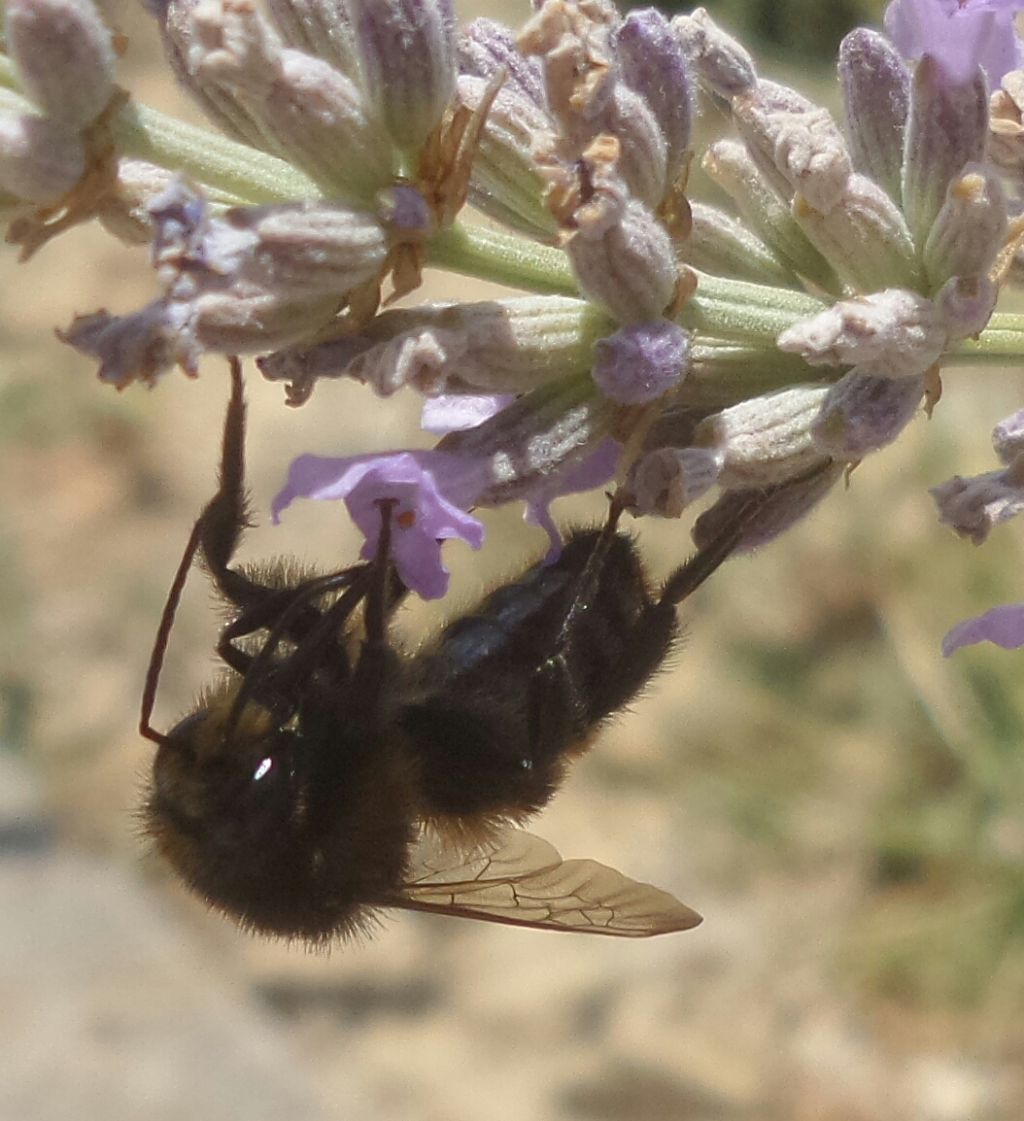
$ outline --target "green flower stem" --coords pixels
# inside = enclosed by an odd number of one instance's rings
[[[172,170],[183,171],[199,182],[250,203],[271,203],[301,198],[317,197],[322,193],[312,179],[285,161],[201,128],[193,126],[143,105],[130,102],[118,117],[115,126],[115,137],[125,153],[147,160]]]
[[[712,276],[699,273],[696,293],[680,314],[680,323],[697,331],[724,337],[773,344],[778,335],[799,320],[817,314],[827,305],[802,292]]]
[[[676,396],[678,403],[706,409],[720,409],[762,394],[813,381],[823,380],[830,375],[839,376],[839,371],[812,370],[799,356],[763,347],[747,347],[698,336],[690,352],[689,368]]]
[[[428,264],[453,272],[541,294],[580,296],[579,289],[564,254],[556,249],[532,242],[524,238],[481,226],[458,223],[431,238],[427,249]]]
[[[944,369],[973,366],[1001,366],[1024,363],[1024,313],[994,313],[979,340],[965,340],[943,357],[942,364]]]
[[[116,141],[124,154],[143,159],[172,170],[185,172],[201,183],[241,202],[269,203],[320,195],[320,191],[311,179],[284,161],[200,127],[193,126],[137,102],[130,101],[115,120],[113,128]],[[21,94],[14,66],[7,56],[0,54],[0,86]]]

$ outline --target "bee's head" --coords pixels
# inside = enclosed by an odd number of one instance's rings
[[[150,789],[143,810],[144,826],[160,852],[194,891],[247,927],[266,934],[318,941],[349,932],[366,918],[365,905],[384,901],[402,881],[411,832],[406,785],[399,768],[388,765],[388,752],[346,752],[346,744],[306,733],[297,719],[278,727],[269,710],[249,701],[228,728],[237,684],[215,692],[164,737],[155,757]],[[366,764],[371,755],[379,757],[372,776]]]

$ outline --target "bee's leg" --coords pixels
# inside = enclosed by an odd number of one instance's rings
[[[285,638],[296,644],[296,654],[304,648],[321,643],[339,629],[365,593],[366,565],[358,565],[309,580],[295,588],[273,589],[275,593],[242,613],[222,629],[216,652],[230,667],[243,674],[249,672],[255,662],[268,660]],[[265,628],[269,632],[257,655],[252,655],[236,646],[234,640],[254,633]],[[346,594],[325,610],[313,606],[311,601],[330,592],[347,589]]]
[[[388,498],[377,502],[381,515],[381,528],[376,555],[371,565],[371,575],[365,610],[366,644],[372,647],[387,646],[387,621],[389,614],[389,599],[391,588],[390,573],[392,569],[390,550],[392,530],[392,517],[396,501]]]
[[[565,649],[580,617],[592,602],[598,587],[602,570],[607,560],[609,551],[617,535],[619,522],[626,502],[617,494],[609,496],[608,517],[576,582],[572,599],[562,621],[553,653],[555,657]]]
[[[243,491],[245,411],[240,360],[233,356],[229,358],[232,390],[225,418],[218,492],[203,510],[194,525],[167,597],[148,666],[141,707],[140,733],[158,744],[166,738],[153,729],[150,722],[160,674],[175,615],[188,574],[197,553],[204,557],[214,581],[227,597],[240,606],[253,601],[263,589],[227,567],[247,522],[245,496]]]
[[[538,667],[530,681],[528,701],[529,740],[536,760],[564,753],[566,742],[573,742],[587,733],[592,722],[584,690],[573,671],[571,651],[582,618],[592,604],[600,583],[601,573],[618,532],[618,526],[625,503],[617,494],[610,497],[608,516],[575,583],[571,599],[563,617],[551,652]]]
[[[294,593],[292,603],[284,610],[255,654],[240,650],[222,636],[218,649],[220,656],[244,678],[225,723],[225,735],[230,734],[265,673],[272,671],[274,676],[274,694],[280,699],[274,711],[279,721],[286,721],[294,710],[295,684],[309,679],[323,660],[330,660],[336,674],[346,679],[350,671],[347,651],[336,640],[338,630],[366,594],[367,565],[360,565],[307,582]],[[275,663],[274,656],[283,638],[290,637],[290,624],[310,598],[324,594],[344,587],[343,595],[325,611],[316,611],[317,625],[307,629],[288,656]]]
[[[369,566],[364,609],[364,638],[352,678],[353,700],[360,715],[371,722],[376,716],[379,703],[385,684],[391,677],[391,668],[396,656],[388,641],[387,624],[393,606],[391,602],[393,593],[400,588],[404,595],[404,585],[399,581],[396,585],[390,553],[394,500],[379,500],[377,504],[381,514],[381,528],[376,555]]]
[[[266,619],[281,611],[290,593],[261,583],[230,564],[245,529],[251,526],[244,479],[245,472],[244,453],[246,422],[246,408],[241,364],[238,358],[230,357],[231,392],[224,422],[218,489],[201,513],[196,525],[200,551],[212,579],[220,592],[244,613],[252,609],[263,621],[236,632],[236,636],[254,631],[266,625]],[[309,624],[315,623],[318,613],[311,612],[306,616]]]

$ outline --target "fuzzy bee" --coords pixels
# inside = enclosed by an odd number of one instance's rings
[[[146,830],[171,866],[207,902],[255,932],[319,943],[366,929],[382,908],[402,908],[547,929],[639,937],[694,927],[701,917],[670,895],[590,860],[563,860],[553,847],[518,827],[552,798],[573,758],[585,751],[604,722],[636,696],[663,664],[677,632],[676,607],[730,555],[739,529],[729,527],[653,592],[631,539],[617,530],[617,503],[603,529],[575,531],[555,564],[537,564],[494,591],[414,653],[404,653],[389,637],[389,622],[405,591],[388,558],[392,527],[389,505],[381,502],[382,531],[376,559],[326,574],[297,575],[291,565],[239,567],[231,563],[247,521],[244,481],[245,406],[239,364],[232,362],[232,390],[224,427],[219,488],[195,524],[164,609],[144,690],[140,731],[158,746],[143,814]],[[197,553],[233,613],[217,644],[226,671],[191,712],[164,735],[150,723],[163,656],[186,575]]]

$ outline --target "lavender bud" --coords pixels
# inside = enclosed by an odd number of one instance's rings
[[[616,413],[615,405],[595,394],[589,376],[564,379],[535,389],[474,429],[451,433],[439,443],[438,450],[486,460],[491,483],[478,494],[477,502],[484,506],[500,505],[517,498],[528,498],[545,477],[569,465],[581,463],[611,433]]]
[[[721,458],[720,484],[727,488],[746,488],[771,486],[799,476],[814,466],[822,457],[811,436],[811,427],[828,392],[825,386],[799,386],[741,402],[701,422],[696,431],[694,445],[715,451]]]
[[[534,148],[538,138],[551,135],[552,122],[543,109],[514,89],[501,88],[493,101],[474,156],[470,190],[470,201],[488,215],[537,240],[552,242],[557,238],[557,223],[545,203],[546,184],[534,156]],[[476,111],[490,91],[486,79],[460,75],[457,90],[459,101],[471,111]]]
[[[885,36],[864,28],[857,28],[844,38],[839,52],[839,74],[844,96],[846,128],[852,159],[856,169],[882,186],[893,200],[900,200],[904,135],[909,108],[910,74],[901,57]]]
[[[846,183],[852,171],[851,161],[841,132],[829,113],[788,88],[762,80],[750,91],[733,99],[732,110],[739,131],[758,166],[785,198],[798,191],[811,207],[826,214],[843,200]]]
[[[602,393],[618,403],[627,405],[644,404],[658,399],[677,386],[686,373],[689,350],[689,336],[683,328],[666,320],[658,320],[653,322],[632,324],[621,328],[612,335],[597,342],[594,352],[593,379]]]
[[[917,412],[924,392],[924,376],[892,378],[873,376],[852,370],[830,388],[812,428],[814,440],[819,450],[835,459],[853,462],[894,442]]]
[[[617,220],[607,221],[604,214],[594,220],[581,220],[577,231],[565,247],[575,274],[582,290],[605,309],[621,324],[646,321],[660,317],[673,301],[679,277],[674,249],[667,233],[651,212],[638,201],[626,202]]]
[[[191,60],[202,56],[198,42],[198,31],[192,12],[203,0],[149,0],[147,5],[158,20],[164,53],[177,81],[211,122],[232,139],[282,155],[281,147],[272,138],[265,135],[259,124],[231,91],[206,75],[195,71]]]
[[[454,92],[456,75],[455,28],[451,0],[348,0],[354,21],[362,58],[363,82],[371,101],[397,147],[405,152],[416,153],[439,122]]]
[[[204,264],[213,271],[255,281],[284,297],[292,298],[306,294],[335,294],[339,300],[348,292],[378,277],[388,253],[388,239],[381,225],[370,215],[327,204],[300,203],[261,207],[246,207],[227,211],[203,245]],[[219,256],[222,244],[225,249],[223,260]]]
[[[616,30],[613,37],[621,74],[626,84],[643,97],[652,110],[665,142],[667,184],[673,183],[684,169],[691,141],[694,91],[685,56],[669,22],[654,8],[629,13]]]
[[[943,204],[950,181],[969,163],[983,161],[988,127],[987,88],[983,72],[979,68],[973,79],[961,84],[952,84],[932,57],[926,54],[917,66],[911,88],[911,104],[906,136],[902,186],[903,209],[916,245],[923,247],[935,218]]]
[[[970,164],[950,183],[945,202],[930,230],[923,252],[923,260],[929,282],[934,288],[953,276],[983,275],[988,273],[1005,241],[1008,222],[1006,198],[998,177],[984,165]]]
[[[1002,88],[994,92],[990,101],[989,143],[988,154],[990,161],[1004,173],[1019,178],[1024,172],[1024,69],[1007,72],[1002,79]]]
[[[1024,452],[1024,410],[1019,410],[998,423],[993,430],[992,441],[995,452],[1002,463],[1008,466]]]
[[[703,271],[756,283],[788,287],[793,284],[794,276],[768,247],[742,224],[725,212],[701,203],[691,202],[691,228],[682,250],[682,257],[688,264]]]
[[[987,325],[995,308],[999,289],[995,282],[986,275],[964,277],[953,277],[943,287],[936,296],[934,301],[941,314],[950,340],[958,340],[979,335]]]
[[[318,376],[348,376],[370,384],[379,395],[388,396],[407,385],[427,394],[478,392],[523,392],[570,375],[585,376],[590,369],[594,343],[611,329],[607,319],[586,302],[565,297],[531,296],[492,301],[390,310],[379,315],[360,334],[269,356],[259,364],[267,378],[308,384]]]
[[[697,519],[692,534],[695,545],[703,549],[739,520],[743,529],[736,552],[748,552],[775,539],[805,517],[828,493],[843,474],[846,466],[822,460],[818,466],[801,476],[757,496],[756,509],[750,513],[750,490],[729,490],[715,504]]]
[[[982,544],[994,527],[1024,511],[1024,459],[1017,455],[1003,470],[967,477],[956,476],[929,490],[937,505],[940,523],[951,526],[960,536],[968,538],[976,545]]]
[[[192,72],[230,91],[241,107],[269,139],[272,149],[282,153],[329,189],[332,195],[342,194],[348,199],[365,202],[392,179],[391,152],[387,140],[367,115],[359,90],[352,81],[323,61],[282,45],[271,27],[246,0],[207,0],[195,9],[196,34],[188,57]]]
[[[609,107],[601,117],[599,127],[616,138],[620,144],[616,167],[634,197],[654,209],[658,207],[671,184],[667,169],[666,143],[660,127],[652,109],[641,95],[620,83],[615,88]]]
[[[808,205],[799,197],[794,201],[793,214],[801,229],[847,285],[854,290],[867,292],[888,287],[916,287],[919,281],[918,266],[910,233],[902,214],[886,193],[870,179],[855,172],[847,180],[839,203],[826,214]]]
[[[283,347],[324,329],[339,311],[340,297],[336,294],[319,294],[308,289],[293,297],[287,292],[270,291],[257,284],[235,284],[227,288],[200,292],[190,302],[195,341],[202,351],[233,355],[258,354]]]
[[[0,108],[0,188],[19,198],[43,205],[54,203],[72,189],[86,171],[86,159],[83,144],[77,129],[63,122],[30,114],[9,112]]]
[[[685,55],[696,69],[702,82],[716,93],[727,99],[750,90],[758,82],[752,58],[739,42],[722,31],[703,8],[697,8],[689,16],[677,16],[671,23]]]
[[[653,450],[640,458],[632,469],[626,487],[633,500],[631,508],[640,514],[648,514],[668,518],[678,518],[686,508],[703,496],[717,483],[721,468],[721,456],[716,452],[702,448],[674,448],[666,447]]]
[[[111,35],[91,0],[7,0],[5,25],[7,48],[18,69],[23,87],[30,98],[50,118],[80,129],[92,123],[107,105],[114,92],[114,54]]]
[[[779,336],[777,343],[781,350],[801,355],[810,365],[855,365],[862,372],[881,377],[918,377],[939,359],[948,340],[943,315],[933,302],[911,291],[890,289],[866,296],[840,301],[819,314],[798,322]]]
[[[794,218],[790,208],[765,179],[743,144],[734,140],[724,139],[711,144],[706,150],[702,163],[704,170],[732,199],[743,218],[780,260],[793,272],[812,279],[825,291],[833,291],[839,286],[835,274],[827,260],[811,243]]]
[[[534,59],[525,57],[519,50],[514,34],[505,26],[492,20],[481,18],[473,21],[465,28],[458,41],[459,74],[483,79],[484,86],[502,69],[507,75],[501,91],[523,97],[546,114],[546,102],[542,70]]]
[[[287,45],[322,58],[348,77],[356,80],[359,73],[359,55],[351,16],[346,0],[265,0],[270,16]]]

